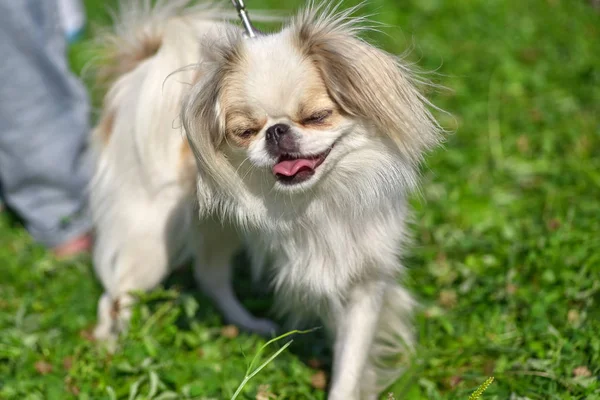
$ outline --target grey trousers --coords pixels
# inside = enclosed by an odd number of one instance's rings
[[[90,159],[87,149],[89,103],[84,86],[70,71],[67,64],[66,43],[60,24],[56,0],[0,0],[0,183],[2,200],[22,218],[27,229],[36,240],[47,246],[57,246],[91,229],[91,223],[87,209],[87,186],[91,176]]]

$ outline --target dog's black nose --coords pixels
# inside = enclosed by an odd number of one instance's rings
[[[266,140],[270,142],[272,141],[277,142],[279,142],[280,138],[284,135],[289,132],[290,128],[289,125],[278,123],[268,128],[266,132]]]
[[[298,145],[296,135],[294,135],[289,125],[278,123],[268,128],[266,132],[266,137],[267,147],[270,152],[275,155],[279,155],[281,153],[293,153],[298,151]]]

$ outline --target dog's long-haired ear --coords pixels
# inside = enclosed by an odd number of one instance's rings
[[[346,113],[362,118],[373,123],[381,134],[389,136],[397,145],[402,154],[411,162],[419,162],[424,151],[432,147],[440,141],[442,130],[428,109],[429,103],[419,92],[415,86],[412,72],[395,57],[370,45],[360,38],[362,18],[351,18],[352,9],[337,13],[335,8],[312,5],[297,16],[291,27],[294,38],[302,54],[314,62],[319,69],[331,96]]]
[[[211,190],[228,190],[235,186],[235,177],[231,166],[227,161],[224,154],[217,150],[225,139],[225,121],[219,105],[224,80],[228,73],[240,63],[241,56],[240,43],[241,35],[238,30],[229,29],[222,32],[223,40],[206,45],[202,50],[203,63],[198,66],[198,81],[188,94],[181,111],[181,119],[189,142],[198,164],[200,172],[205,178],[203,183],[211,185]],[[198,196],[202,195],[199,190]]]

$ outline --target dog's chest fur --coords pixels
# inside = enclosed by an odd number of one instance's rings
[[[293,308],[296,313],[303,310],[309,313],[321,314],[343,303],[352,286],[384,277],[392,280],[396,278],[401,267],[398,260],[398,254],[405,234],[404,221],[407,212],[402,198],[395,202],[387,202],[386,207],[376,204],[361,215],[350,216],[339,205],[333,205],[325,199],[316,200],[303,210],[301,215],[296,214],[288,219],[289,214],[271,220],[271,224],[261,226],[251,234],[254,242],[258,241],[272,260],[272,269],[273,285],[278,295],[284,297],[286,308]],[[288,202],[288,207],[294,206]]]

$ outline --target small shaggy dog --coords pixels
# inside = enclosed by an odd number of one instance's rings
[[[328,7],[308,6],[278,32],[248,39],[238,27],[216,20],[220,12],[210,8],[184,7],[181,1],[149,7],[147,1],[126,6],[116,32],[102,39],[111,56],[103,74],[113,83],[106,97],[102,117],[93,135],[99,163],[92,189],[92,205],[97,225],[96,270],[106,290],[99,303],[97,337],[109,338],[127,325],[132,290],[149,290],[162,282],[170,267],[193,255],[197,281],[229,321],[254,332],[269,333],[276,328],[270,321],[256,319],[243,308],[232,291],[230,258],[244,244],[252,255],[254,274],[268,274],[275,290],[277,307],[299,318],[310,314],[319,316],[334,338],[334,364],[329,398],[338,400],[373,399],[403,371],[397,357],[411,349],[412,337],[411,310],[414,302],[398,281],[403,269],[399,257],[407,236],[407,196],[418,182],[418,166],[424,153],[440,142],[442,132],[427,108],[429,104],[416,89],[412,73],[401,61],[359,38],[362,20]],[[199,218],[191,199],[198,198]]]

